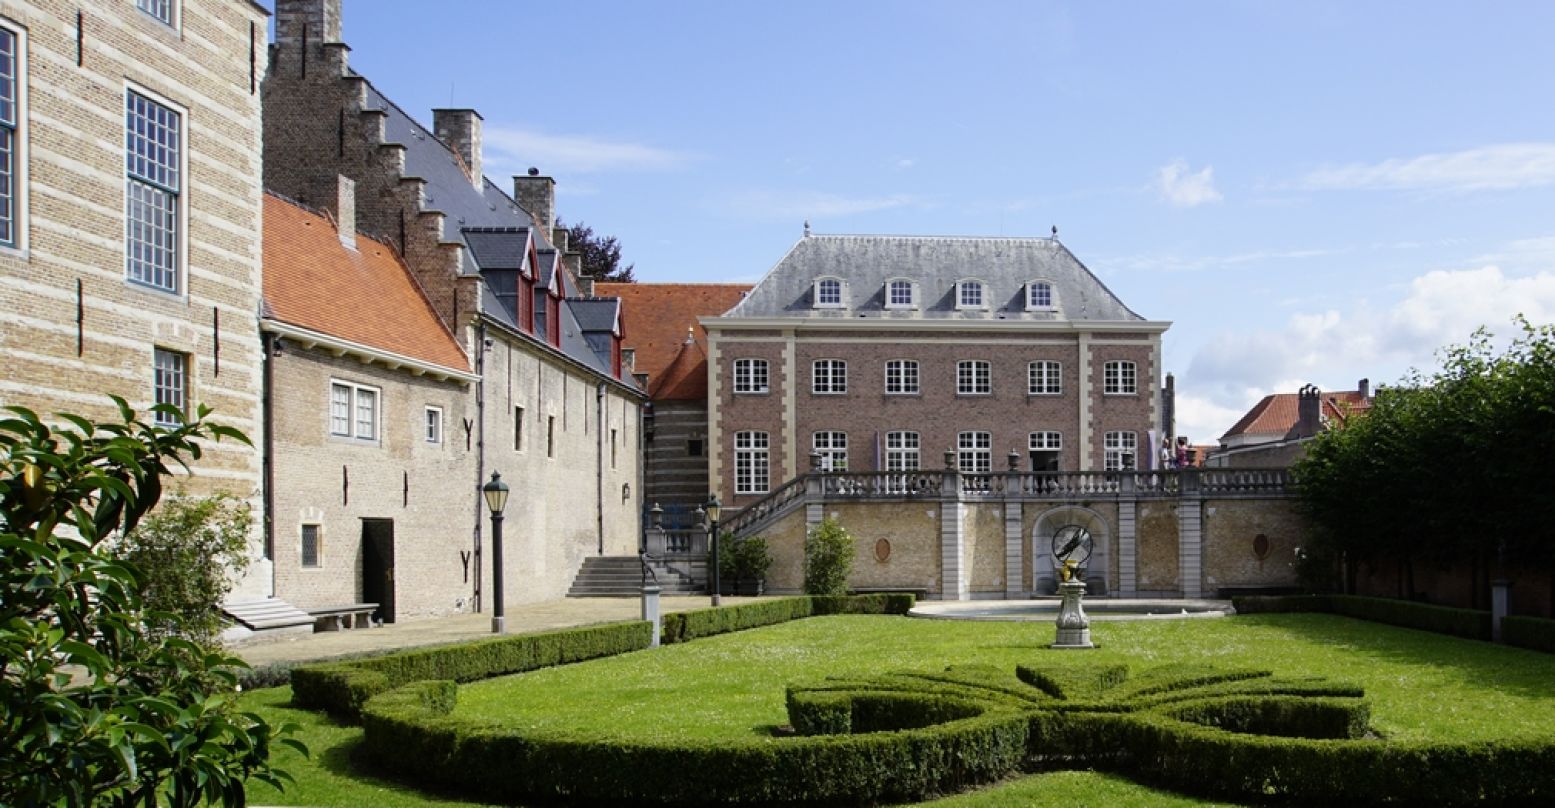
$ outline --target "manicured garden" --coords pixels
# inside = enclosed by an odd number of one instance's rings
[[[1136,674],[1169,665],[1205,666],[1223,670],[1267,670],[1279,677],[1323,677],[1365,689],[1371,731],[1392,745],[1527,742],[1538,748],[1555,736],[1555,656],[1320,614],[1271,614],[1214,620],[1095,623],[1092,634],[1103,647],[1090,653],[1046,650],[1053,629],[1047,625],[926,621],[880,615],[821,616],[466,684],[458,688],[457,705],[436,727],[476,724],[519,728],[525,738],[561,744],[620,744],[623,755],[645,740],[710,748],[772,744],[773,729],[791,722],[784,700],[789,685],[820,684],[829,676],[866,680],[896,671],[940,672],[949,666],[981,665],[1010,674],[1020,665],[1062,669],[1122,664]],[[285,750],[277,762],[300,781],[280,794],[261,784],[250,787],[250,802],[270,804],[347,805],[427,804],[436,799],[405,784],[362,772],[361,729],[291,708],[289,689],[270,689],[247,694],[248,703],[273,722],[298,721],[315,757],[307,761]],[[1069,804],[1079,795],[1107,792],[1109,801],[1160,803],[1169,796],[1110,774],[1054,771],[1025,776],[935,803],[948,805]]]

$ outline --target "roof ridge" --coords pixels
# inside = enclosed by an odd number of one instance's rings
[[[888,239],[935,240],[1035,242],[1058,244],[1062,244],[1055,236],[1001,236],[953,235],[895,234],[821,234],[812,232],[802,238],[831,238],[864,239],[873,238]]]

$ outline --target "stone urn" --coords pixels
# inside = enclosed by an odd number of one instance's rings
[[[1085,581],[1071,578],[1059,584],[1061,599],[1060,609],[1056,621],[1056,638],[1051,647],[1057,649],[1091,649],[1096,647],[1091,640],[1089,628],[1089,621],[1083,609],[1082,601],[1086,588]]]

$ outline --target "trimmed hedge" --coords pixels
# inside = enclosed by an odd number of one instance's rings
[[[1489,641],[1491,637],[1491,614],[1486,611],[1455,608],[1393,599],[1331,594],[1327,595],[1265,596],[1233,598],[1233,606],[1238,614],[1305,612],[1322,612],[1476,640]]]
[[[803,596],[668,614],[662,617],[661,642],[667,644],[682,642],[703,637],[775,624],[815,616],[839,614],[906,614],[916,603],[915,595],[907,593],[882,593],[866,595],[844,596]]]
[[[1555,620],[1540,618],[1506,616],[1502,622],[1502,639],[1506,644],[1548,653],[1555,653]]]

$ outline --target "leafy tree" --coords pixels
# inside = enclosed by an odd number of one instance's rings
[[[825,517],[822,522],[809,530],[805,547],[805,569],[804,592],[813,595],[845,595],[847,591],[847,580],[855,558],[854,538],[849,531],[831,517]]]
[[[74,415],[60,415],[74,428],[50,429],[31,410],[12,406],[0,421],[0,705],[0,804],[93,806],[244,804],[244,780],[252,778],[277,785],[288,776],[268,763],[272,743],[303,746],[255,715],[237,711],[234,669],[243,662],[146,628],[177,618],[146,611],[142,593],[147,578],[135,564],[113,556],[106,539],[133,531],[161,496],[161,476],[201,455],[203,441],[246,438],[234,429],[205,421],[207,407],[188,423],[174,408],[159,406],[156,411],[181,419],[174,428],[145,424],[123,400],[116,398],[121,422],[96,424]]]
[[[568,234],[568,249],[582,253],[581,267],[584,274],[592,276],[596,281],[630,283],[636,281],[634,274],[634,263],[621,267],[621,248],[615,236],[596,236],[592,228],[581,221],[569,227],[558,221],[558,226],[566,227]]]
[[[180,636],[206,648],[213,645],[224,626],[220,609],[236,578],[250,565],[249,540],[253,517],[248,506],[227,493],[200,498],[177,496],[164,501],[134,529],[113,545],[114,555],[134,565],[141,572],[143,605],[148,611],[171,615],[173,619],[148,620],[146,630],[159,637]]]

